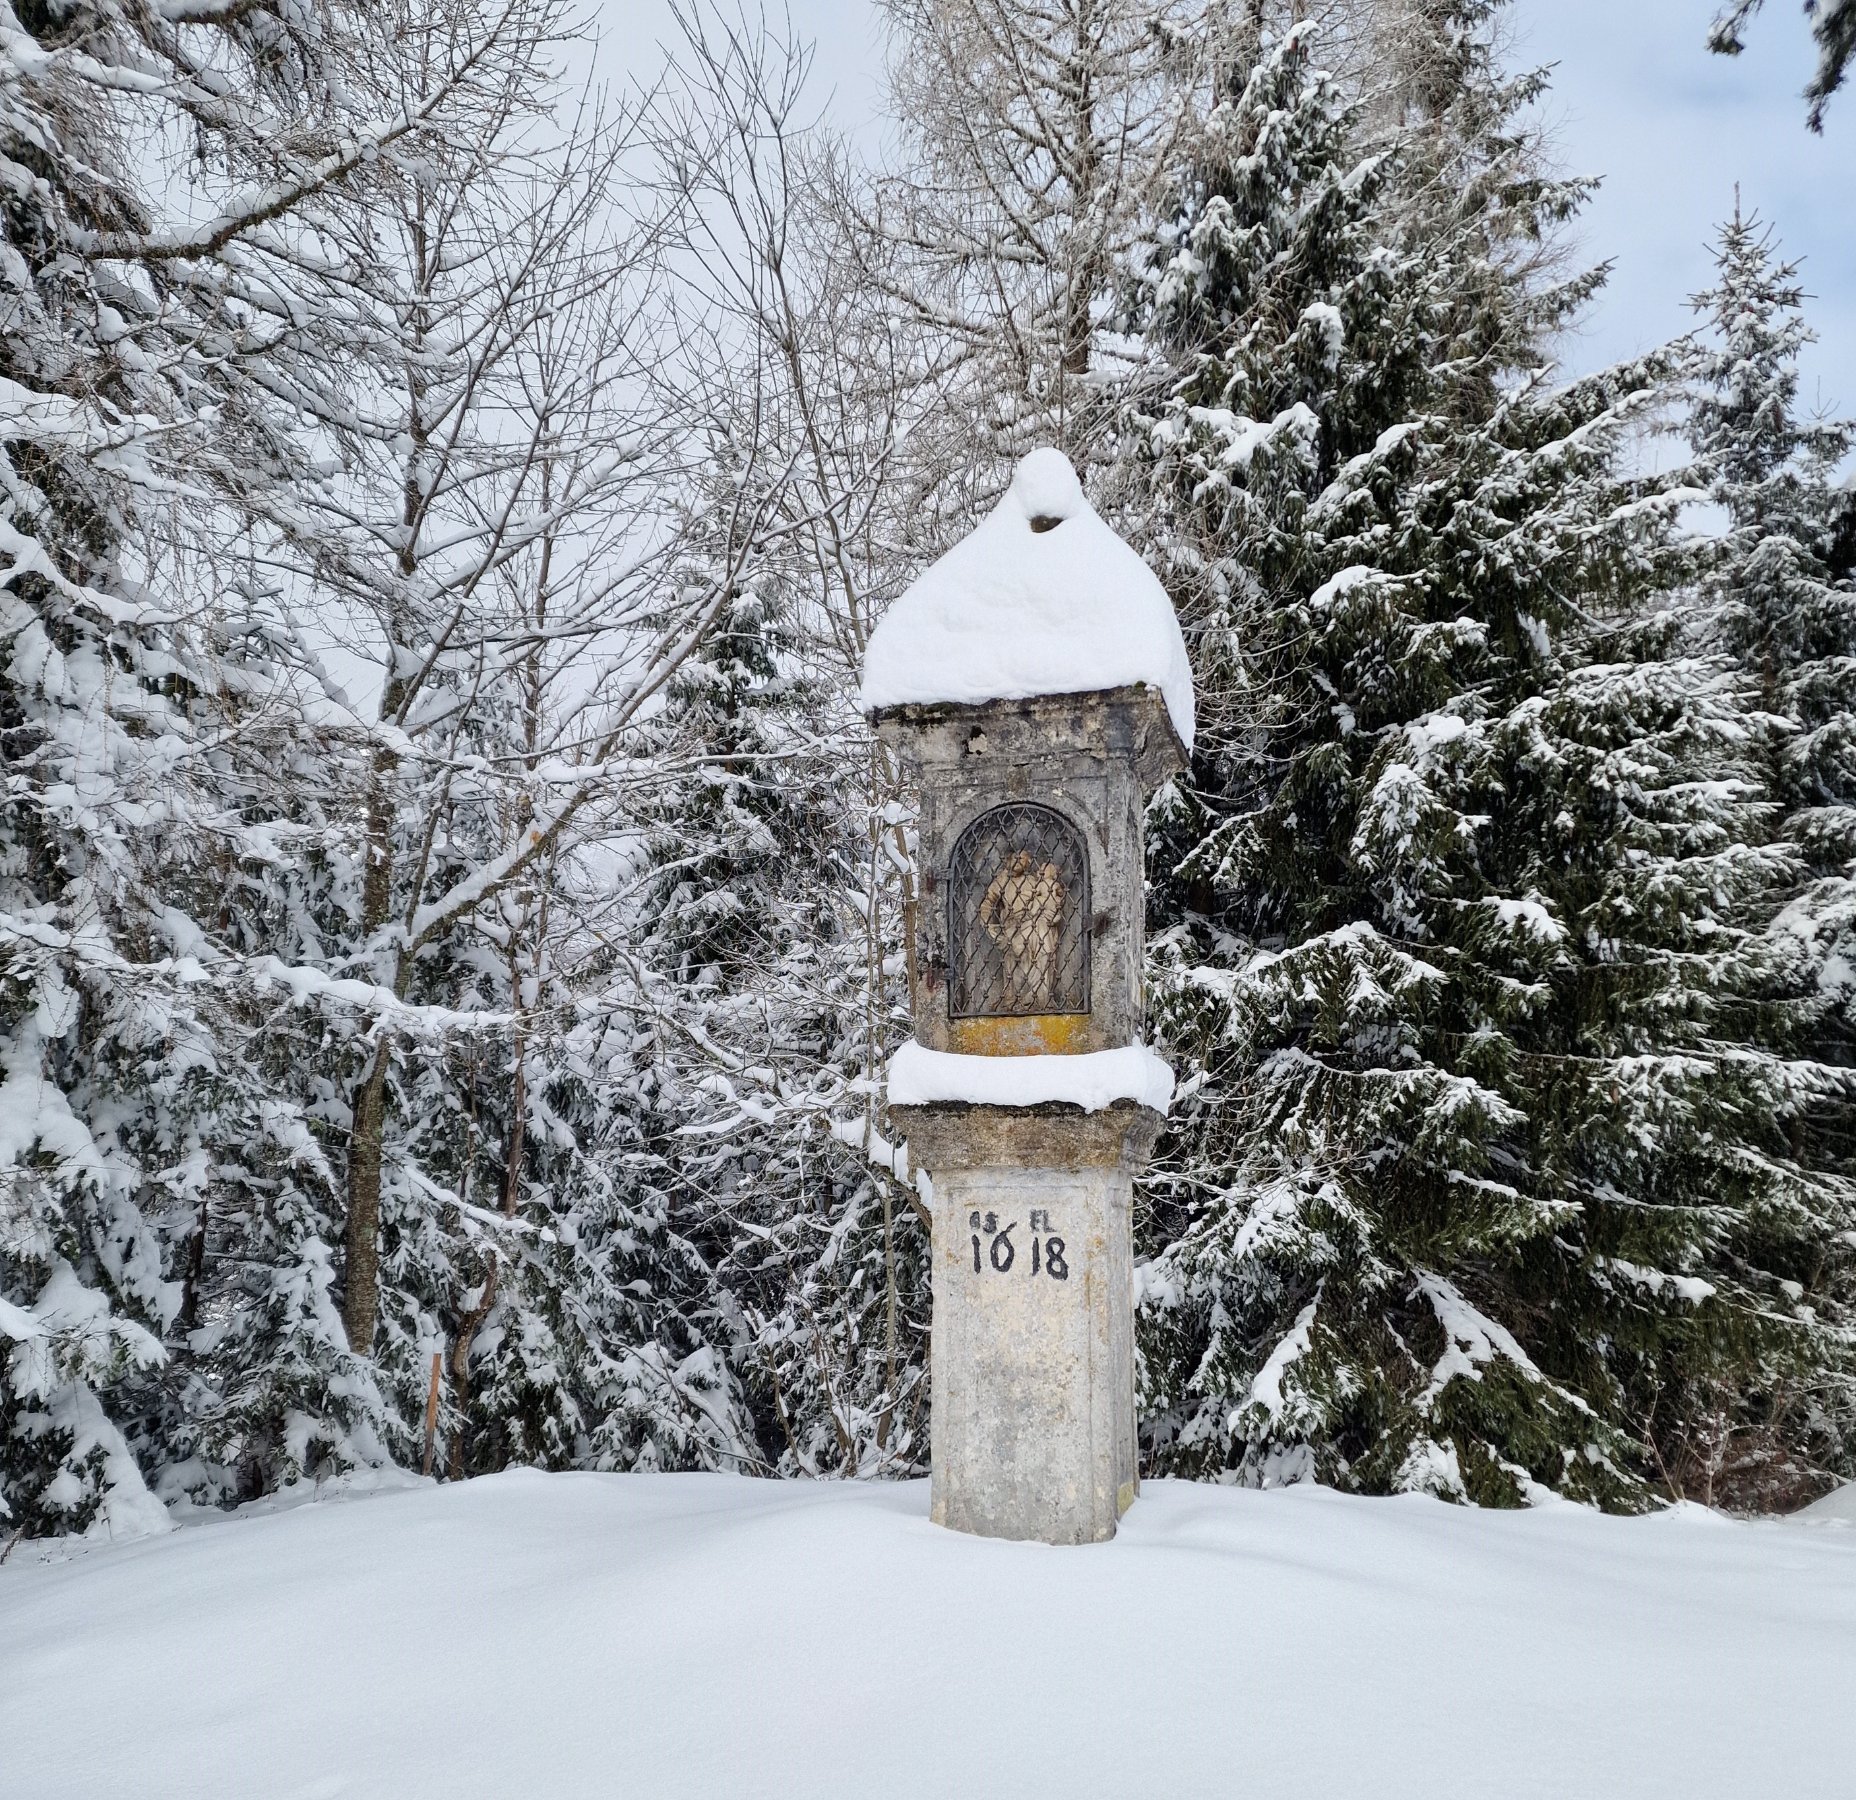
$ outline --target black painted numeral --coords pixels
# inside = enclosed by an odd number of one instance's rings
[[[988,1261],[993,1271],[1002,1274],[1010,1272],[1016,1262],[1016,1248],[1009,1234],[1016,1229],[1016,1220],[999,1227],[996,1213],[981,1214],[974,1212],[969,1223],[975,1228],[970,1236],[974,1273],[983,1273]],[[1069,1280],[1066,1240],[1060,1236],[1042,1237],[1034,1230],[1030,1236],[1031,1251],[1030,1272],[1034,1278],[1043,1273],[1056,1281]],[[982,1256],[982,1229],[991,1238],[986,1257]],[[1035,1216],[1041,1221],[1048,1222],[1048,1214],[1041,1211]]]

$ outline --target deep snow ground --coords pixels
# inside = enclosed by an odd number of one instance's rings
[[[1152,1482],[1112,1545],[1063,1550],[965,1539],[927,1524],[925,1485],[763,1483],[725,1476],[512,1475],[261,1512],[43,1565],[16,1557],[0,1574],[0,1800],[429,1800],[775,1796],[1355,1797],[1560,1796],[1565,1800],[1856,1795],[1856,1522],[1738,1524],[1695,1510],[1642,1520],[1606,1519],[1569,1506],[1495,1515],[1414,1499],[1366,1502],[1311,1488],[1260,1493]]]

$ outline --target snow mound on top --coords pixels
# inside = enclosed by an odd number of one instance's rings
[[[867,646],[860,703],[865,711],[906,704],[965,703],[1097,691],[1144,682],[1160,690],[1182,744],[1193,743],[1194,701],[1191,672],[1177,619],[1161,583],[1133,549],[1110,529],[1088,503],[1070,462],[1060,451],[1046,446],[1024,457],[1000,503],[974,531],[940,558],[902,595],[875,629]]]

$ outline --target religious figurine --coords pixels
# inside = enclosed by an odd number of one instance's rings
[[[1010,1014],[1033,1014],[1053,1010],[1058,978],[1058,960],[1065,896],[1061,873],[1053,861],[1036,866],[1031,852],[1022,848],[1012,853],[1001,865],[982,898],[978,917],[1001,955],[1004,979],[1003,1012]]]

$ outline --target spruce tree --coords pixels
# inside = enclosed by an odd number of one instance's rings
[[[1503,77],[1489,42],[1499,3],[1426,0],[1427,81],[1370,131],[1318,70],[1313,32],[1297,27],[1232,69],[1142,296],[1141,322],[1167,380],[1133,440],[1155,497],[1152,526],[1193,645],[1204,722],[1191,776],[1157,801],[1151,823],[1153,984],[1161,1032],[1190,1074],[1146,1223],[1144,1391],[1148,1453],[1159,1468],[1264,1481],[1308,1471],[1340,1485],[1514,1504],[1548,1491],[1628,1510],[1680,1487],[1698,1411],[1722,1391],[1827,1356],[1832,1328],[1789,1283],[1823,1220],[1824,1188],[1792,1155],[1788,1128],[1817,1091],[1810,1070],[1748,1040],[1746,1020],[1777,979],[1763,932],[1792,866],[1773,836],[1741,676],[1725,661],[1684,653],[1667,603],[1693,575],[1694,556],[1673,526],[1683,478],[1632,474],[1628,435],[1672,404],[1683,361],[1671,352],[1561,386],[1543,369],[1545,338],[1589,297],[1595,279],[1545,280],[1535,252],[1581,191],[1546,179],[1517,117],[1540,83]]]
[[[1792,728],[1780,741],[1775,782],[1788,836],[1798,844],[1808,875],[1821,880],[1842,876],[1856,855],[1856,754],[1851,717],[1856,693],[1856,581],[1835,566],[1845,498],[1837,483],[1837,467],[1856,442],[1856,424],[1800,416],[1798,356],[1815,337],[1805,321],[1798,265],[1780,260],[1771,231],[1737,208],[1716,241],[1717,284],[1692,302],[1711,329],[1691,410],[1690,438],[1713,500],[1726,512],[1726,530],[1705,590],[1710,632],[1721,646],[1747,664],[1758,680],[1761,705]]]
[[[900,1152],[886,1145],[877,1114],[881,1066],[899,1011],[898,867],[886,821],[860,807],[871,749],[846,709],[848,682],[821,679],[822,647],[797,606],[805,571],[773,557],[742,585],[714,634],[673,683],[663,723],[665,760],[685,760],[688,772],[667,785],[653,820],[639,925],[647,981],[639,997],[662,1122],[657,1140],[672,1187],[671,1212],[713,1270],[713,1330],[725,1325],[730,1389],[749,1407],[760,1466],[790,1474],[912,1472],[925,1452],[927,1244]]]
[[[230,869],[284,860],[233,764],[258,740],[274,745],[290,625],[250,558],[252,523],[309,464],[288,395],[330,342],[293,241],[412,125],[361,118],[342,74],[343,51],[369,32],[364,18],[259,4],[187,16],[102,0],[12,12],[0,52],[0,161],[5,171],[0,513],[7,559],[0,586],[0,1193],[0,1509],[32,1531],[132,1532],[165,1524],[144,1477],[164,1465],[191,1482],[200,1382],[185,1359],[220,1329],[201,1299],[207,1198],[216,1189],[261,1193],[274,1218],[291,1218],[321,1178],[301,1105],[269,1092],[247,968],[226,975]],[[158,186],[149,144],[189,145],[186,188]],[[311,1255],[299,1307],[305,1321],[328,1313]],[[345,1384],[364,1438],[369,1384],[363,1374]]]
[[[617,739],[702,621],[682,615],[657,639],[637,628],[669,432],[652,433],[629,359],[645,318],[618,298],[643,253],[608,227],[619,131],[546,132],[564,26],[551,0],[382,9],[284,0],[182,9],[102,3],[28,8],[0,33],[0,277],[9,299],[0,363],[0,761],[0,1510],[33,1531],[156,1529],[164,1500],[227,1501],[391,1457],[415,1461],[432,1350],[451,1357],[444,1430],[473,1463],[601,1456],[598,1411],[637,1335],[630,1215],[560,1143],[562,1115],[585,1111],[597,1143],[597,1043],[551,961],[589,888],[570,824],[612,793]],[[382,672],[382,713],[332,675],[333,650]],[[565,865],[548,931],[540,864]]]
[[[1709,493],[1726,518],[1696,604],[1696,637],[1748,671],[1767,720],[1765,769],[1781,814],[1780,833],[1797,851],[1799,885],[1773,926],[1775,947],[1804,1006],[1796,1040],[1808,1055],[1838,1071],[1856,1067],[1856,1016],[1850,971],[1856,964],[1856,578],[1838,559],[1848,506],[1835,471],[1856,441],[1856,425],[1800,415],[1798,355],[1811,340],[1797,264],[1782,260],[1771,231],[1737,205],[1716,241],[1716,284],[1693,300],[1709,329],[1690,413],[1690,438]],[[1848,1366],[1834,1363],[1751,1392],[1733,1410],[1720,1455],[1778,1502],[1808,1491],[1818,1467],[1846,1467],[1855,1419]],[[1846,1177],[1856,1173],[1856,1088],[1847,1075],[1792,1125],[1797,1153]],[[1794,1277],[1828,1311],[1852,1298],[1850,1250],[1833,1209]]]

